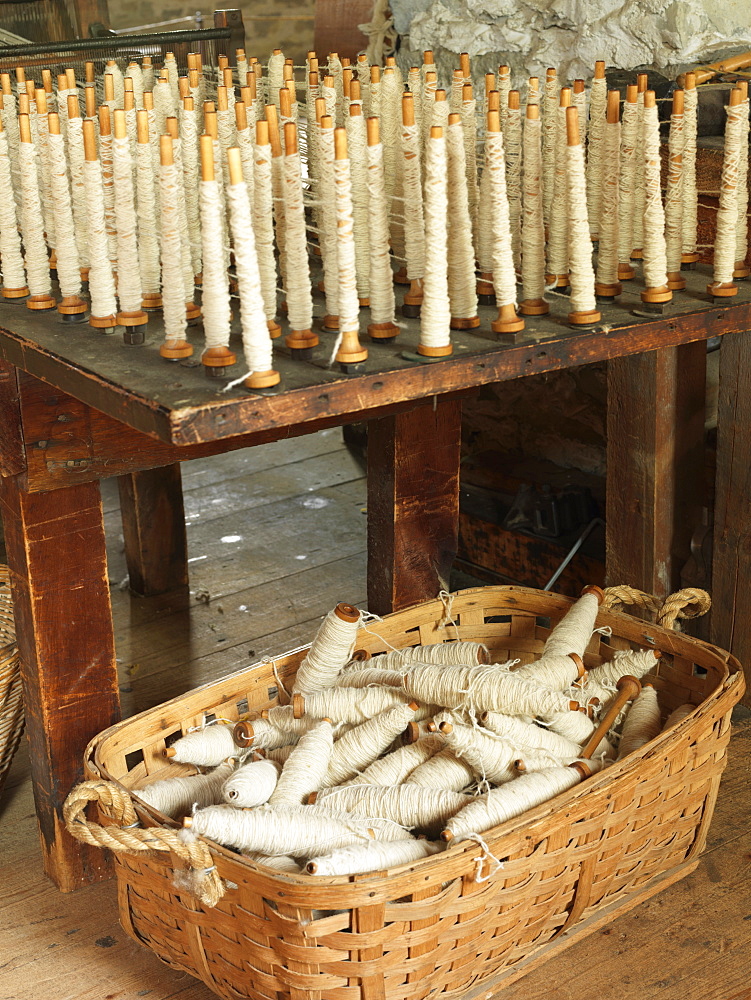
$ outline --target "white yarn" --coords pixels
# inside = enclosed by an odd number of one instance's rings
[[[367,180],[370,232],[370,307],[372,322],[379,324],[394,322],[395,300],[389,250],[388,216],[384,176],[383,146],[380,142],[367,148],[368,175]]]
[[[80,117],[68,119],[67,144],[71,182],[72,204],[79,261],[82,268],[89,265],[89,251],[87,225],[87,194],[84,181],[84,156],[82,122]]]
[[[596,280],[601,283],[611,285],[618,282],[618,261],[619,239],[618,227],[619,215],[619,189],[620,173],[619,166],[621,122],[605,122],[602,142],[604,161],[601,180],[600,217],[598,229],[599,237]]]
[[[698,205],[696,179],[696,152],[698,93],[696,88],[684,90],[684,142],[682,166],[683,180],[683,253],[691,254],[696,252],[697,238],[697,217]]]
[[[91,315],[97,317],[105,317],[116,314],[117,309],[114,277],[108,251],[101,166],[99,160],[84,161],[83,165],[86,200],[86,212],[90,266],[89,277],[89,292],[91,300]]]
[[[658,703],[656,690],[650,686],[644,686],[634,701],[625,717],[618,752],[619,760],[638,749],[659,734],[662,728],[660,710]]]
[[[269,800],[276,787],[281,768],[276,762],[266,759],[262,759],[242,765],[228,777],[222,788],[223,799],[232,805],[239,808],[247,808],[261,805]]]
[[[174,753],[172,760],[177,763],[188,763],[204,767],[215,767],[237,752],[237,748],[234,742],[232,726],[219,723],[207,725],[187,734],[176,741],[172,747]]]
[[[643,274],[645,286],[649,288],[665,287],[667,281],[667,268],[665,238],[665,218],[661,194],[661,166],[658,110],[655,106],[644,108],[644,190],[645,194],[643,230]],[[733,251],[735,233],[733,229]]]
[[[19,157],[22,202],[21,225],[22,230],[27,283],[32,296],[51,294],[50,270],[46,247],[37,173],[37,154],[33,143],[20,142]]]
[[[437,87],[437,80],[433,79],[429,81],[423,78],[422,97],[421,101],[422,107],[421,134],[421,142],[424,150],[427,145],[427,141],[430,134],[430,128],[433,123],[433,110],[437,102],[435,98]]]
[[[546,725],[549,730],[582,746],[588,740],[595,728],[595,723],[584,713],[567,711],[550,715],[546,720]]]
[[[451,318],[474,318],[477,314],[477,300],[472,232],[468,187],[466,177],[466,164],[463,128],[461,121],[448,125],[447,136],[448,174],[448,250],[448,289]]]
[[[486,137],[485,152],[485,170],[489,172],[490,182],[492,230],[493,282],[497,306],[516,305],[516,282],[511,240],[508,205],[506,193],[505,168],[502,135],[498,133],[489,132]]]
[[[587,130],[588,121],[587,112],[587,99],[586,88],[579,92],[572,88],[571,97],[571,106],[576,107],[578,114],[579,141],[583,148],[586,148]],[[607,165],[607,155],[605,152],[605,161]]]
[[[579,754],[580,744],[573,740],[567,739],[555,732],[502,713],[488,712],[483,717],[483,724],[487,729],[506,740],[521,751],[522,755],[528,750],[534,752],[542,751],[553,754],[557,757],[573,759]]]
[[[339,335],[331,354],[331,362],[335,358],[344,332],[359,331],[359,305],[356,278],[355,249],[353,225],[352,190],[349,159],[335,159],[334,164],[334,176],[336,199],[338,294]]]
[[[173,100],[172,93],[168,81],[159,78],[154,87],[153,94],[155,121],[158,136],[166,133],[166,118],[175,116],[176,110]]]
[[[338,687],[359,688],[374,686],[384,686],[401,687],[402,673],[397,670],[386,670],[375,667],[370,667],[352,671],[344,670],[337,679]]]
[[[741,153],[740,149],[742,141],[746,138],[743,119],[743,103],[732,106],[726,106],[726,118],[723,162],[720,187],[719,204],[716,221],[716,233],[714,249],[713,279],[717,283],[732,283],[735,265],[736,229],[738,222],[738,198],[737,191]],[[745,218],[742,222],[747,225]]]
[[[568,206],[568,152],[566,122],[566,107],[559,107],[556,111],[557,121],[556,144],[556,158],[553,177],[554,194],[549,210],[548,228],[547,271],[550,276],[567,275],[569,271],[570,245]]]
[[[334,177],[334,126],[327,127],[319,126],[318,131],[319,173],[318,188],[319,216],[319,242],[322,258],[327,315],[338,316],[339,304],[339,280],[336,223],[336,193]]]
[[[644,215],[646,194],[645,189],[645,180],[644,115],[645,111],[644,102],[644,92],[638,92],[637,97],[637,118],[635,134],[634,193],[633,204],[634,208],[632,234],[632,249],[642,249],[644,240]]]
[[[520,108],[507,108],[503,130],[509,210],[512,246],[515,268],[519,271],[521,264],[521,188],[522,166],[522,125]]]
[[[232,764],[223,764],[209,773],[183,777],[174,777],[152,783],[141,789],[134,789],[134,794],[141,800],[171,818],[175,818],[188,814],[194,804],[201,808],[220,802],[222,786],[233,770]]]
[[[127,312],[137,312],[141,310],[142,292],[139,265],[139,252],[137,236],[137,225],[133,184],[133,167],[129,139],[125,138],[113,138],[112,150],[113,154],[113,172],[117,236],[118,281],[117,290],[121,310]]]
[[[549,224],[551,205],[553,200],[554,182],[557,154],[557,111],[560,101],[559,95],[560,86],[557,76],[550,79],[546,78],[544,86],[543,109],[543,138],[542,157],[543,179],[543,206],[545,224]]]
[[[219,193],[219,181],[200,181],[200,204],[203,270],[202,287],[202,307],[206,349],[225,346],[229,344],[231,315],[227,274],[222,239],[222,209]],[[185,314],[183,302],[183,320]]]
[[[268,758],[281,764],[285,764],[294,749],[296,745],[296,741],[295,743],[289,743],[281,747],[263,748],[266,750]]]
[[[384,843],[376,843],[339,849],[327,855],[313,858],[308,862],[307,869],[309,873],[318,876],[348,875],[388,869],[408,864],[437,853],[442,849],[441,845],[425,840],[414,839]]]
[[[115,106],[122,109],[124,100],[124,81],[123,74],[119,67],[115,61],[107,62],[105,69],[106,74],[111,74],[113,78],[114,94]]]
[[[20,139],[16,103],[16,96],[12,94],[2,94],[2,106],[0,113],[3,123],[3,128],[7,137],[8,153],[11,166],[12,184],[12,189],[19,215],[21,210],[21,197],[19,167],[19,151]]]
[[[653,650],[649,649],[641,649],[639,650],[620,650],[615,652],[612,660],[606,661],[599,665],[590,669],[588,675],[588,680],[598,683],[616,683],[624,674],[629,674],[640,679],[648,673],[656,668],[658,661]]]
[[[254,127],[249,125],[249,128],[236,130],[236,143],[240,151],[240,155],[242,167],[243,179],[247,187],[250,205],[252,205],[254,192]]]
[[[143,64],[143,61],[141,65],[142,71],[142,76],[144,88],[144,91],[149,91],[153,89],[154,73],[153,64]]]
[[[597,595],[592,592],[582,594],[569,609],[561,620],[551,631],[544,644],[544,656],[550,655],[575,653],[582,658],[594,631],[599,605]]]
[[[13,194],[11,161],[9,156],[7,132],[3,129],[0,133],[0,256],[2,263],[3,285],[9,289],[20,289],[25,287],[26,283],[19,231],[17,226],[15,201]]]
[[[476,154],[477,142],[476,109],[476,100],[472,99],[463,100],[461,111],[465,153],[465,164],[469,210],[475,241],[477,238],[477,222],[479,195]]]
[[[447,747],[435,754],[412,771],[404,781],[404,785],[414,785],[425,788],[435,788],[460,792],[475,781],[475,772],[469,763],[458,758],[452,749]]]
[[[401,784],[418,767],[435,754],[445,748],[445,742],[442,736],[430,734],[422,737],[413,744],[400,747],[372,763],[361,773],[338,787],[346,787],[359,784],[369,784],[383,786],[389,786]]]
[[[244,181],[229,186],[227,192],[240,304],[242,339],[248,373],[269,371],[273,368],[272,353],[272,343],[266,323],[254,234],[252,226],[250,204],[247,185]]]
[[[450,326],[451,314],[448,290],[447,231],[447,214],[448,206],[446,133],[439,137],[429,136],[426,142],[424,208],[425,232],[429,239],[429,245],[426,240],[423,288],[423,300],[420,317],[420,345],[431,348],[442,348],[450,345]]]
[[[540,659],[532,663],[519,667],[514,670],[515,675],[554,690],[564,690],[577,680],[578,674],[578,667],[572,658],[564,654],[545,655]]]
[[[270,145],[261,145],[255,144],[255,154],[253,222],[265,317],[267,321],[273,320],[277,310],[277,275],[274,251],[271,151]]]
[[[381,81],[379,80],[375,82],[371,80],[370,85],[370,116],[378,117],[380,120],[381,108]]]
[[[372,114],[371,103],[370,62],[366,53],[364,60],[358,56],[356,67],[357,78],[360,84],[360,88],[363,107],[363,116],[367,117]]]
[[[312,323],[312,297],[309,266],[308,260],[300,160],[299,152],[285,154],[284,160],[284,213],[286,262],[285,281],[285,288],[287,295],[288,317],[291,329],[296,330],[309,330]]]
[[[402,840],[408,837],[403,829],[390,821],[371,817],[352,816],[317,810],[313,807],[273,807],[266,805],[249,810],[239,810],[229,806],[210,806],[196,812],[192,818],[191,829],[197,835],[207,837],[216,842],[241,849],[256,851],[270,855],[277,855],[281,852],[292,855],[307,855],[320,852],[326,852],[355,843],[374,840]]]
[[[268,63],[267,90],[268,102],[273,103],[279,108],[279,91],[284,85],[284,73],[285,57],[283,53],[271,53]]]
[[[352,183],[353,218],[357,287],[357,293],[360,299],[369,298],[369,215],[367,191],[366,122],[363,115],[347,115],[346,121],[348,152]]]
[[[179,77],[177,63],[174,54],[167,53],[164,59],[164,67],[167,71],[167,77],[169,84],[173,103],[173,107],[179,107]]]
[[[301,736],[286,762],[276,787],[270,798],[270,803],[275,806],[281,804],[302,804],[310,793],[318,790],[327,774],[334,744],[333,729],[332,724],[327,720],[322,720]]]
[[[350,665],[349,670],[364,669],[368,664],[387,670],[399,670],[403,673],[410,668],[410,664],[429,663],[462,666],[483,663],[487,648],[481,643],[456,641],[424,645],[408,646],[379,655],[372,660]]]
[[[426,229],[423,211],[423,197],[420,164],[420,143],[419,126],[415,125],[402,125],[401,135],[403,160],[402,168],[403,174],[405,252],[407,276],[410,281],[423,278],[425,273],[425,243]]]
[[[297,742],[302,733],[306,732],[315,724],[315,720],[307,719],[295,720],[300,727],[280,726],[269,720],[259,718],[251,720],[250,725],[253,732],[251,745],[253,749],[263,748],[265,750],[273,750],[288,746]]]
[[[299,736],[309,731],[316,724],[308,718],[295,719],[293,705],[276,705],[263,713],[262,718],[253,720],[253,726],[257,726],[261,722],[267,722],[276,728],[286,732],[293,733]]]
[[[39,160],[39,181],[45,232],[48,245],[54,248],[57,242],[56,237],[54,207],[53,197],[51,191],[51,171],[49,159],[49,121],[47,115],[34,116],[37,121],[38,133],[36,144]]]
[[[198,109],[188,110],[182,108],[180,120],[180,128],[185,201],[193,274],[200,274],[202,269],[200,212],[199,201],[199,168]]]
[[[663,730],[664,731],[676,725],[694,711],[696,706],[690,703],[684,703],[672,711],[666,720]]]
[[[154,108],[147,110],[148,124],[149,146],[151,152],[152,168],[155,177],[159,177],[160,163],[159,136],[156,126],[156,116]],[[160,195],[159,183],[155,183],[154,190],[156,210],[158,215],[160,211],[159,199]]]
[[[541,142],[542,125],[539,119],[525,118],[523,137],[524,150],[523,157],[523,221],[521,234],[522,246],[521,270],[524,300],[533,301],[542,300],[545,289],[545,237],[543,219]]]
[[[287,855],[276,855],[270,856],[260,852],[248,851],[242,851],[243,857],[263,866],[278,871],[293,874],[299,874],[301,870],[300,864],[294,859]]]
[[[501,129],[504,136],[504,144],[506,139],[506,129],[508,118],[509,109],[508,104],[508,98],[511,88],[511,79],[508,67],[499,66],[496,88],[499,94],[499,116],[501,125]]]
[[[135,62],[128,65],[124,77],[125,79],[130,78],[133,84],[134,104],[137,111],[143,109],[143,98],[144,88],[142,67]]]
[[[461,793],[411,785],[385,786],[366,784],[337,788],[322,789],[318,792],[316,804],[357,815],[381,816],[409,829],[418,829],[435,834],[439,833],[444,823],[462,809],[470,800],[470,796]]]
[[[567,148],[568,215],[570,306],[573,312],[588,312],[596,309],[597,305],[595,296],[590,227],[587,216],[587,209],[584,155],[581,145],[577,144]]]
[[[515,777],[514,761],[520,756],[514,747],[504,739],[493,734],[487,734],[481,729],[452,722],[452,731],[445,733],[446,743],[456,756],[464,760],[482,780],[499,783],[508,781]]]
[[[54,209],[55,217],[57,276],[62,297],[80,296],[81,288],[80,272],[75,238],[75,234],[63,136],[59,134],[48,134],[51,203]],[[7,266],[5,250],[0,246],[4,270]],[[2,227],[0,222],[0,239]]]
[[[451,84],[451,88],[449,102],[450,113],[460,114],[463,98],[463,87],[465,83],[464,78],[460,72],[455,71]],[[465,82],[470,83],[471,79]]]
[[[144,294],[158,294],[160,290],[160,246],[156,223],[156,210],[154,178],[151,149],[149,144],[136,144],[136,175],[138,230],[139,261],[142,290]]]
[[[345,621],[336,614],[336,610],[332,609],[325,617],[308,652],[299,667],[295,678],[294,691],[309,694],[333,687],[336,683],[337,677],[349,660],[354,649],[360,620],[353,622]]]
[[[182,260],[182,243],[180,227],[178,168],[174,163],[160,166],[161,259],[162,263],[162,296],[165,343],[170,344],[184,339],[187,325],[185,305],[186,301]],[[203,295],[204,327],[206,326],[208,311],[206,304],[207,292],[207,282],[204,275]]]
[[[423,90],[422,77],[421,72],[419,67],[411,67],[408,72],[408,81],[407,85],[410,92],[413,96],[413,101],[415,122],[417,126],[420,145],[422,145],[422,123],[424,115],[422,102]]]
[[[621,135],[620,160],[619,207],[618,216],[618,262],[628,266],[634,244],[633,233],[635,186],[636,180],[638,104],[624,101],[623,105]]]
[[[742,131],[740,145],[740,156],[737,189],[738,205],[737,209],[738,219],[736,230],[736,241],[735,260],[739,263],[745,261],[748,248],[748,220],[747,216],[749,199],[748,186],[748,165],[749,157],[748,144],[750,124],[749,117],[749,109],[750,103],[748,97],[741,104]]]
[[[490,171],[488,165],[488,137],[486,136],[484,151],[484,164],[478,187],[477,218],[475,230],[475,245],[477,262],[480,273],[491,274],[493,267],[493,216],[492,195],[490,187]]]
[[[219,141],[222,151],[222,162],[224,163],[227,149],[236,145],[236,132],[234,111],[231,106],[226,109],[217,109],[217,128]],[[284,136],[283,123],[280,123],[281,135]]]
[[[668,274],[679,272],[681,266],[683,214],[683,177],[682,160],[684,144],[684,135],[683,128],[684,118],[683,114],[672,113],[669,140],[668,171],[665,205],[665,221],[666,267]]]
[[[402,706],[408,703],[403,691],[385,687],[353,688],[342,688],[336,687],[304,695],[305,714],[310,717],[319,719],[327,717],[337,722],[359,723],[371,719],[380,713],[395,706]],[[410,713],[407,722],[413,717]]]
[[[450,108],[447,100],[434,100],[432,104],[430,126],[442,128],[444,136],[445,137],[448,124],[448,119]]]
[[[329,787],[347,780],[369,765],[387,749],[395,738],[401,734],[408,723],[414,716],[414,710],[406,703],[394,705],[369,719],[361,725],[347,732],[336,742],[330,759],[328,771],[322,783],[322,787]],[[367,695],[368,691],[356,693]],[[375,692],[379,689],[368,689]]]
[[[113,137],[111,133],[107,135],[99,135],[99,150],[103,187],[105,217],[109,258],[114,269],[117,270],[118,252],[115,198],[113,175]]]
[[[606,120],[607,96],[607,82],[604,77],[592,79],[590,98],[589,140],[586,173],[586,200],[589,225],[592,236],[598,236],[601,216],[601,205],[603,181],[606,164],[604,145]],[[609,170],[613,164],[607,164]]]

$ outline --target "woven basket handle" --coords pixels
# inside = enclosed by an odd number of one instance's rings
[[[626,585],[619,585],[604,589],[604,597],[601,607],[606,610],[618,610],[624,606],[641,607],[655,615],[660,611],[660,601],[650,594]]]
[[[192,877],[191,884],[202,903],[211,908],[224,896],[225,887],[218,875],[208,846],[201,840],[184,841],[176,831],[163,827],[138,828],[138,819],[131,798],[125,790],[113,782],[101,780],[90,780],[80,784],[71,791],[62,807],[67,831],[76,839],[95,846],[104,847],[117,852],[138,853],[149,851],[172,852],[187,863]],[[89,802],[99,802],[112,816],[116,825],[104,827],[87,819],[85,812]]]
[[[676,629],[677,620],[686,620],[701,616],[707,612],[711,605],[711,598],[706,591],[696,588],[685,588],[667,597],[657,614],[656,624],[668,629]]]

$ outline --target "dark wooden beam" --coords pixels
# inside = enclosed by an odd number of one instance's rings
[[[0,476],[12,476],[24,472],[26,465],[23,442],[18,381],[19,371],[12,366],[0,363]]]
[[[0,501],[12,586],[32,775],[45,871],[64,892],[110,874],[106,852],[77,843],[64,829],[61,807],[71,787],[83,778],[82,757],[89,739],[119,719],[119,702],[101,501],[97,484],[86,484],[32,496],[19,489],[16,478],[0,479]]]
[[[329,52],[336,52],[353,60],[358,53],[367,47],[369,39],[359,29],[358,25],[371,20],[375,0],[316,0],[315,13],[314,46],[320,60],[324,62]]]
[[[409,412],[369,422],[368,455],[368,607],[375,613],[384,614],[436,596],[440,589],[448,589],[449,572],[457,551],[461,409],[461,401],[436,399],[436,405],[424,404]]]
[[[156,469],[129,474],[118,479],[126,559],[131,591],[140,596],[153,596],[188,587],[187,546],[180,466],[175,464]]]

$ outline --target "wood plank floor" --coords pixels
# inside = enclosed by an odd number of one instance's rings
[[[178,598],[134,599],[122,585],[126,576],[115,483],[104,488],[113,601],[124,712],[132,714],[248,663],[264,653],[278,653],[310,638],[320,617],[338,600],[365,602],[365,484],[360,466],[342,445],[340,430],[329,430],[314,436],[190,463],[183,468],[191,568],[191,593]],[[751,798],[748,791],[751,762],[751,712],[740,709],[707,850],[696,872],[504,990],[506,1000],[751,1000]],[[136,998],[206,1000],[214,995],[204,985],[162,965],[150,952],[130,942],[118,925],[115,883],[103,883],[66,896],[57,892],[41,873],[26,750],[21,746],[0,803],[0,1000],[132,1000]]]

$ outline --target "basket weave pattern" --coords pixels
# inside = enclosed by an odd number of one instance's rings
[[[12,601],[8,568],[0,565],[0,790],[1,792],[12,760],[21,738],[24,725],[24,717],[18,649],[16,645]]]
[[[495,866],[481,845],[468,840],[442,854],[385,872],[352,877],[315,878],[274,873],[213,844],[212,852],[220,877],[233,884],[216,907],[209,910],[173,884],[180,859],[117,854],[120,919],[127,931],[172,966],[200,978],[220,996],[266,1000],[417,1000],[438,994],[457,995],[521,963],[582,922],[603,918],[693,869],[705,842],[726,757],[731,711],[744,689],[736,660],[712,646],[618,613],[602,611],[597,624],[611,626],[612,636],[594,634],[584,661],[591,668],[621,649],[650,646],[664,653],[652,677],[665,712],[689,700],[698,706],[690,716],[634,754],[565,793],[484,834],[487,848],[504,866],[480,882]],[[460,638],[487,643],[497,663],[515,657],[530,663],[572,602],[556,595],[515,587],[487,587],[455,594],[449,624],[440,600],[401,611],[361,631],[358,645],[373,652],[395,647]],[[280,702],[272,664],[262,664],[197,690],[110,729],[91,743],[87,765],[91,776],[114,779],[129,788],[166,776],[162,749],[209,714],[233,720]],[[275,660],[277,674],[287,686],[305,652],[293,653]],[[134,800],[143,826],[172,822]]]

